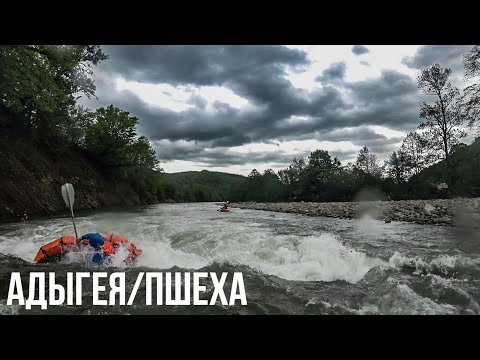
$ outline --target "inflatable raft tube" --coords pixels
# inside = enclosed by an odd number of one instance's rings
[[[65,236],[54,240],[41,247],[34,259],[34,262],[39,263],[57,262],[67,253],[73,251],[78,250],[78,246],[76,244],[76,240],[74,236]],[[125,246],[129,253],[128,258],[129,261],[134,261],[142,254],[142,250],[136,247],[132,242],[125,238],[115,234],[101,234],[105,239],[102,249],[103,253],[107,256],[109,256],[116,253],[121,246]],[[85,245],[89,245],[87,240],[82,240],[78,243]]]

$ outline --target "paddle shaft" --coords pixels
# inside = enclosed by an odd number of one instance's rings
[[[71,204],[70,199],[70,195],[68,189],[68,187],[66,187],[68,205],[71,211],[71,215],[74,228],[76,239],[78,239],[78,235],[76,227],[74,215],[73,208],[73,204]]]
[[[73,212],[73,210],[71,207],[71,215],[74,228],[76,239],[78,239],[78,235],[76,227],[75,220]]]

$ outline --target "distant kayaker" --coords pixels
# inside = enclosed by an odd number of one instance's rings
[[[229,201],[224,201],[223,204],[223,209],[228,209],[229,205]]]

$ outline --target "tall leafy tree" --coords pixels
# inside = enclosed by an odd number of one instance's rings
[[[248,178],[249,178],[253,180],[258,180],[261,176],[261,174],[255,169],[254,169],[249,173]]]
[[[334,176],[339,170],[341,165],[339,160],[336,157],[332,159],[331,155],[327,151],[323,150],[314,150],[309,156],[308,161],[308,165],[306,168],[307,176],[312,184],[325,184],[331,181]]]
[[[71,145],[75,147],[86,147],[86,136],[87,132],[90,127],[94,122],[95,117],[95,113],[81,106],[79,106],[71,110],[70,116],[64,118],[62,122],[59,126],[60,133],[63,138]]]
[[[419,129],[424,131],[421,136],[425,139],[429,148],[441,151],[446,162],[447,178],[449,189],[451,189],[453,182],[450,159],[450,150],[454,145],[458,144],[460,138],[464,137],[466,133],[461,127],[465,120],[466,116],[462,109],[460,91],[449,82],[449,78],[451,74],[451,70],[446,68],[442,68],[439,64],[435,64],[430,67],[422,70],[421,74],[418,78],[418,87],[422,89],[425,94],[433,96],[435,100],[432,104],[422,103],[420,111],[420,117],[425,120],[419,125]]]
[[[278,201],[283,195],[283,185],[280,180],[277,174],[271,169],[264,170],[262,177],[262,191],[265,197],[265,201]]]
[[[419,174],[421,170],[422,170],[432,163],[437,157],[436,152],[435,152],[428,148],[428,145],[425,139],[415,132],[410,132],[403,141],[398,154],[402,154],[405,173],[406,177]]]
[[[357,157],[356,163],[355,165],[357,169],[361,170],[366,173],[375,177],[380,177],[382,172],[381,166],[379,164],[376,155],[370,152],[367,146],[364,146],[360,151]]]
[[[287,196],[293,199],[297,199],[302,194],[303,190],[303,186],[305,174],[305,170],[307,165],[303,157],[295,157],[292,161],[288,168],[279,171],[278,174],[280,180],[285,187]]]
[[[307,195],[308,199],[319,201],[329,201],[334,200],[334,198],[337,194],[337,187],[338,189],[336,178],[340,170],[341,163],[336,157],[332,158],[328,151],[322,150],[314,150],[309,156],[305,175]]]
[[[138,117],[130,116],[129,112],[120,109],[111,105],[105,108],[100,108],[95,111],[93,123],[88,127],[85,137],[85,146],[87,150],[95,155],[106,167],[142,167],[152,169],[158,166],[158,162],[155,153],[146,137],[142,136],[138,137],[136,130],[136,126],[138,123]]]
[[[99,46],[93,45],[88,46],[82,45],[65,46],[43,45],[7,45],[0,47],[0,110],[16,115],[14,124],[7,124],[11,126],[20,125],[24,132],[28,129],[32,129],[44,135],[50,135],[58,130],[58,124],[65,120],[74,106],[77,99],[84,95],[88,97],[93,96],[95,92],[95,87],[92,75],[92,68],[107,57]]]
[[[385,168],[387,177],[393,179],[395,183],[399,184],[405,181],[405,153],[399,151],[397,152],[395,151],[390,154],[389,158],[385,162]]]

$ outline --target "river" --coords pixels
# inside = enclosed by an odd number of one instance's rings
[[[20,271],[24,281],[32,271],[54,272],[60,277],[71,271],[99,271],[80,261],[64,261],[58,264],[36,264],[32,262],[40,246],[61,236],[72,234],[72,224],[68,217],[32,220],[0,225],[0,314],[44,313],[49,314],[480,314],[480,250],[478,237],[464,236],[454,228],[398,222],[386,223],[368,218],[348,220],[233,208],[230,213],[217,212],[218,205],[211,203],[189,204],[161,204],[120,211],[99,211],[76,219],[79,233],[96,232],[120,234],[132,241],[144,251],[134,267],[126,267],[119,262],[107,267],[106,272],[125,271],[127,287],[132,287],[140,271],[173,271],[242,272],[248,304],[201,306],[147,306],[142,298],[146,295],[143,284],[134,305],[128,306],[92,306],[88,291],[84,294],[85,300],[81,306],[49,306],[46,311],[34,306],[30,311],[19,305],[6,305],[11,272]]]

